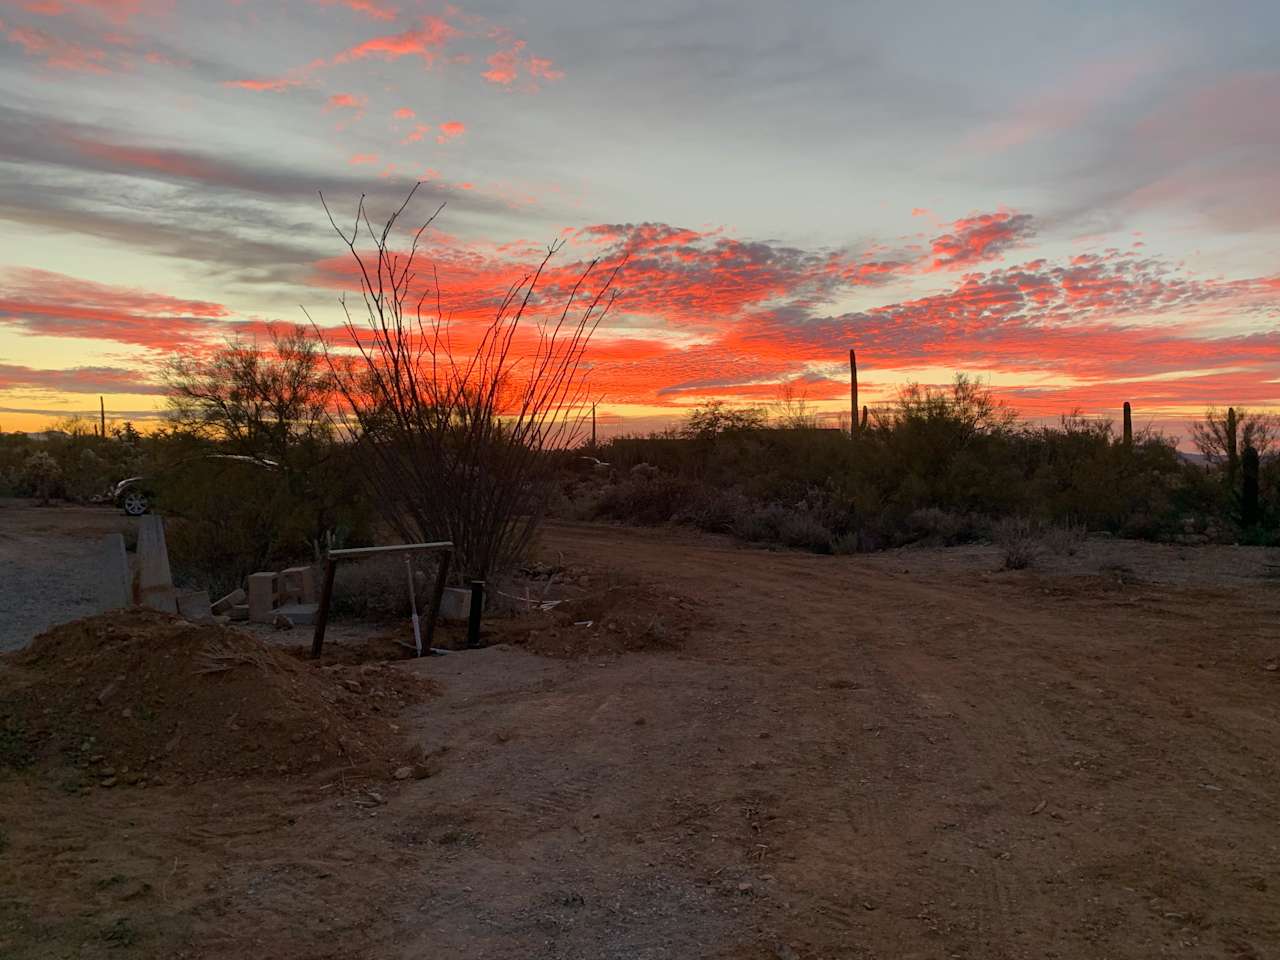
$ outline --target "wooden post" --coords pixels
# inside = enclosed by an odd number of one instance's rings
[[[312,657],[317,659],[321,655],[333,589],[335,569],[335,561],[329,556],[325,561],[325,567],[323,583],[317,612],[313,638]]]
[[[446,585],[451,559],[451,552],[446,551],[441,553],[437,575],[431,598],[427,616],[426,635],[424,645],[429,655],[431,649],[435,630],[443,595]]]

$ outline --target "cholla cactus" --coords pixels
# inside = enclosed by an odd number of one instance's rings
[[[28,482],[43,506],[50,502],[61,476],[61,469],[56,460],[46,451],[37,451],[29,456],[24,464],[24,473]]]

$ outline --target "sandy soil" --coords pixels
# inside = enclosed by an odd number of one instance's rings
[[[643,585],[651,594],[698,598],[697,625],[679,648],[575,658],[537,656],[510,644],[396,665],[434,678],[441,693],[401,719],[437,765],[431,778],[400,783],[306,778],[67,792],[53,770],[0,775],[0,956],[658,958],[823,958],[1280,957],[1280,596],[1257,551],[1192,553],[1160,576],[1150,546],[1116,544],[1032,571],[996,572],[996,550],[916,551],[858,559],[753,550],[686,533],[559,525],[546,533],[545,551]]]

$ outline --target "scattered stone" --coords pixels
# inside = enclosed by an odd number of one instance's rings
[[[394,771],[394,779],[402,781],[409,779],[414,775],[414,768],[411,766],[401,766]]]
[[[177,595],[176,602],[178,615],[184,619],[194,623],[207,623],[212,621],[211,606],[208,592],[203,589],[198,591],[185,591]]]
[[[288,616],[281,614],[276,614],[272,621],[273,627],[278,630],[289,630],[293,628],[294,624],[293,620]]]
[[[110,788],[115,786],[117,782],[117,778],[113,776],[100,780],[100,786],[106,788]]]
[[[235,607],[246,603],[247,595],[242,588],[237,588],[211,605],[210,612],[215,615],[230,614]]]

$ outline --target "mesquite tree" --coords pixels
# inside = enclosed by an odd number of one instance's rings
[[[540,264],[509,285],[485,321],[456,321],[445,315],[437,276],[422,281],[415,267],[421,239],[440,209],[412,234],[405,251],[395,250],[395,227],[417,188],[378,230],[373,229],[361,201],[350,233],[329,218],[350,252],[361,295],[361,310],[341,298],[350,350],[328,349],[342,411],[338,418],[356,443],[374,502],[387,524],[406,541],[452,540],[455,545],[454,576],[484,578],[508,571],[527,550],[555,486],[555,451],[576,443],[583,423],[587,343],[613,302],[612,283],[621,264],[599,272],[595,260],[560,285],[553,302],[539,295],[550,261],[562,244],[552,244]]]

